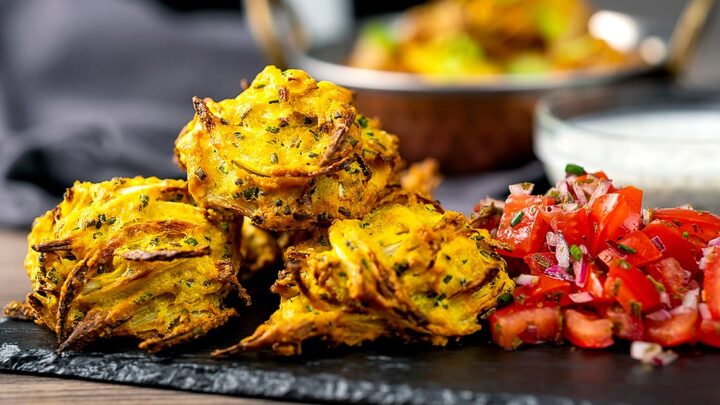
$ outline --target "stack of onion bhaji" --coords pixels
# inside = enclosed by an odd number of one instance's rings
[[[239,282],[263,271],[280,271],[271,291],[281,296],[280,308],[248,338],[214,355],[226,355],[262,349],[285,355],[300,354],[304,340],[320,337],[332,345],[355,345],[381,337],[441,344],[480,330],[479,317],[497,305],[497,298],[513,289],[503,261],[493,250],[494,242],[488,232],[473,229],[462,214],[444,210],[431,196],[439,181],[437,164],[430,161],[408,167],[399,155],[397,137],[383,130],[379,122],[357,113],[351,92],[330,82],[316,81],[302,70],[281,70],[269,65],[238,97],[220,102],[194,97],[195,116],[182,130],[175,144],[176,161],[187,171],[187,181],[150,179],[115,179],[99,184],[75,183],[59,206],[37,220],[28,239],[30,247],[25,265],[34,287],[25,303],[11,303],[5,311],[16,317],[34,319],[56,331],[61,349],[77,348],[101,338],[128,336],[140,339],[140,348],[155,351],[198,337],[237,313],[227,298],[233,290],[249,303],[249,298]]]

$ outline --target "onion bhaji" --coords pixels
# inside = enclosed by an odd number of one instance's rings
[[[237,312],[224,304],[225,298],[234,289],[247,298],[235,275],[240,263],[238,243],[241,223],[234,219],[199,207],[188,191],[184,181],[137,178],[115,179],[97,184],[77,182],[67,190],[64,200],[55,208],[36,220],[28,237],[29,249],[24,264],[33,285],[25,303],[12,303],[6,309],[8,315],[34,319],[37,323],[46,325],[57,334],[60,350],[80,347],[97,339],[118,336],[134,337],[140,340],[139,348],[155,351],[195,338],[220,325]]]
[[[327,234],[290,248],[286,253],[286,266],[272,290],[281,296],[280,308],[250,336],[235,346],[213,353],[218,356],[268,348],[277,354],[292,355],[299,354],[303,340],[318,336],[334,345],[356,345],[382,336],[427,341],[443,346],[448,340],[474,333],[481,328],[478,317],[495,307],[499,296],[511,292],[515,285],[506,273],[504,260],[492,250],[493,242],[486,230],[473,230],[463,215],[455,212],[444,212],[438,205],[411,193],[399,193],[389,202],[361,219],[336,220],[329,228]]]
[[[226,209],[251,219],[253,223],[265,229],[279,231],[329,226],[333,219],[359,218],[370,211],[388,184],[397,181],[396,167],[400,161],[397,137],[382,130],[378,122],[357,114],[350,90],[325,81],[317,82],[301,70],[282,71],[270,65],[258,75],[248,88],[235,98],[216,102],[208,98],[194,98],[195,117],[181,132],[176,142],[176,160],[187,171],[190,193],[205,206]]]

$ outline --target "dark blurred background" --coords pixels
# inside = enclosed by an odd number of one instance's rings
[[[135,176],[182,177],[183,173],[172,163],[172,144],[178,132],[193,115],[190,100],[193,95],[222,99],[235,96],[240,90],[240,79],[251,79],[265,64],[264,57],[253,42],[243,20],[239,1],[214,0],[199,2],[170,0],[0,0],[0,208],[0,226],[28,227],[33,218],[57,203],[59,196],[75,180],[101,181],[116,176]],[[533,163],[516,170],[447,181],[440,194],[447,206],[469,208],[477,198],[502,193],[508,183],[542,177],[541,165]],[[595,6],[638,14],[671,27],[685,2],[679,0],[595,0]],[[707,35],[686,79],[689,86],[720,82],[719,24],[714,23]],[[331,5],[351,17],[401,10],[420,1],[390,1],[383,2],[330,0],[316,3],[310,0],[303,3]],[[324,7],[317,7],[311,12],[322,20]]]

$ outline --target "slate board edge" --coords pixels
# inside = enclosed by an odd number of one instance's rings
[[[384,404],[412,403],[417,404],[433,403],[454,404],[478,403],[483,404],[590,404],[590,401],[579,401],[564,397],[501,393],[485,393],[466,390],[457,391],[439,387],[415,387],[403,384],[395,385],[362,381],[351,381],[331,374],[321,374],[297,376],[290,373],[246,368],[234,366],[231,374],[221,365],[202,365],[178,362],[172,363],[172,372],[168,373],[167,363],[144,360],[136,357],[129,358],[121,354],[92,355],[72,354],[58,354],[53,351],[44,349],[20,349],[16,344],[4,343],[0,347],[0,370],[15,372],[49,375],[162,388],[171,388],[196,392],[282,400]]]

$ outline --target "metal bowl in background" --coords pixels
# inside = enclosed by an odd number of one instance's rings
[[[379,71],[352,67],[343,64],[352,48],[359,30],[355,27],[354,34],[328,45],[314,46],[305,43],[304,30],[291,7],[281,0],[245,0],[246,15],[255,37],[275,65],[302,69],[319,79],[331,81],[354,90],[357,96],[357,107],[364,115],[379,117],[385,129],[399,135],[401,154],[411,162],[434,156],[445,174],[464,173],[517,166],[533,158],[532,143],[534,106],[540,97],[555,90],[620,85],[645,81],[672,80],[677,77],[691,52],[715,0],[690,0],[673,34],[633,16],[606,10],[597,11],[591,18],[591,32],[622,50],[636,52],[644,62],[605,72],[579,71],[567,74],[554,74],[544,77],[521,77],[505,75],[492,82],[485,80],[439,81],[411,73]],[[376,17],[385,21],[399,18],[395,15]],[[283,23],[277,24],[278,17],[282,17]]]

